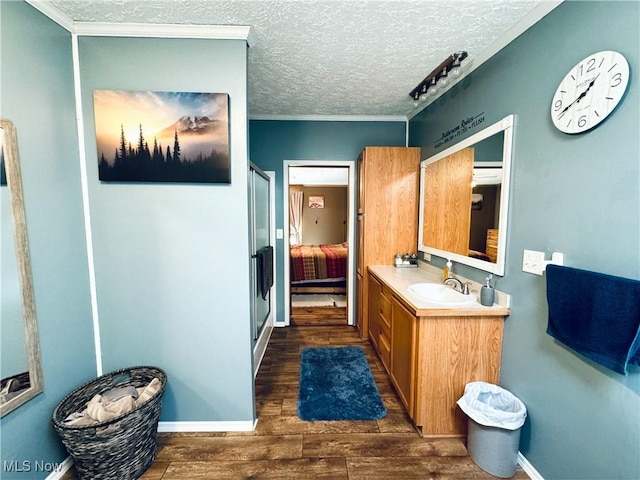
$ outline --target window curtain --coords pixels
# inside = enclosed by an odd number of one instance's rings
[[[290,245],[298,245],[301,241],[301,227],[303,203],[303,191],[291,191],[290,194],[289,204],[290,210],[289,214],[290,228]]]

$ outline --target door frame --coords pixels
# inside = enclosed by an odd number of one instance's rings
[[[355,197],[356,193],[355,182],[355,173],[357,166],[356,161],[306,160],[284,160],[283,165],[283,215],[284,237],[284,326],[290,326],[290,257],[289,230],[289,167],[348,167],[348,182],[347,189],[348,193],[347,220],[347,240],[349,245],[347,263],[347,325],[355,325],[355,219]]]

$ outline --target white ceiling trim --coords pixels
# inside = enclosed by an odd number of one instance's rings
[[[131,23],[91,22],[76,22],[46,1],[40,0],[26,0],[30,5],[73,34],[81,36],[132,37],[161,38],[207,39],[224,40],[244,40],[250,48],[255,45],[255,38],[251,26],[239,25],[206,25],[184,24],[153,24]]]
[[[202,39],[231,40],[245,40],[250,48],[255,42],[252,33],[251,26],[237,25],[195,25],[126,23],[74,22],[74,33],[80,36],[142,37],[155,38],[179,38]]]
[[[256,115],[249,115],[249,120],[262,120],[293,121],[343,121],[354,122],[358,121],[363,122],[406,122],[407,118],[403,115],[306,115],[264,114],[262,115],[258,114]]]

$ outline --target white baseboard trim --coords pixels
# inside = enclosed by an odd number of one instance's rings
[[[159,422],[158,432],[171,432],[175,433],[180,432],[241,432],[254,430],[257,423],[257,421],[220,421],[204,422],[198,421]]]
[[[544,480],[544,479],[524,456],[521,452],[518,452],[517,458],[517,462],[523,470],[530,478],[532,480]]]
[[[73,464],[73,461],[69,455],[65,460],[58,465],[57,468],[52,471],[46,478],[46,480],[58,480],[62,479],[65,473],[70,469]]]

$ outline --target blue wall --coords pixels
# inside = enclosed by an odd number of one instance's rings
[[[155,365],[167,370],[168,384],[160,421],[253,421],[254,411],[252,359],[249,302],[248,177],[246,105],[247,47],[245,41],[80,37],[79,46],[86,152],[101,343],[104,372],[142,363]],[[231,185],[99,183],[92,94],[97,89],[228,93],[230,108]],[[126,65],[125,70],[119,69],[114,65]]]
[[[66,394],[79,385],[95,377],[96,372],[86,245],[85,239],[72,73],[71,35],[66,31],[25,3],[1,1],[0,6],[2,56],[1,61],[1,116],[13,121],[16,127],[22,177],[44,380],[44,392],[0,420],[2,461],[29,461],[33,469],[29,474],[2,471],[1,478],[45,478],[48,472],[35,472],[34,462],[60,462],[67,456],[51,424],[53,409]]]
[[[640,279],[640,160],[638,134],[640,130],[637,70],[640,66],[639,2],[565,2],[445,95],[410,121],[410,144],[423,147],[423,158],[432,155],[437,138],[464,119],[485,112],[485,126],[511,113],[515,114],[512,184],[505,277],[497,279],[497,287],[512,295],[512,312],[505,323],[501,384],[522,399],[528,408],[529,417],[522,431],[521,451],[545,479],[637,479],[640,471],[640,369],[632,366],[630,375],[625,377],[597,365],[567,349],[546,334],[547,310],[544,277],[521,272],[523,249],[544,251],[548,259],[554,250],[565,253],[565,265],[631,278]],[[594,130],[572,137],[554,129],[549,114],[551,99],[564,74],[585,56],[601,50],[617,50],[628,58],[632,77],[626,97],[612,116]],[[480,282],[485,273],[458,265],[455,271]],[[442,265],[442,258],[433,262]]]
[[[406,141],[406,121],[295,121],[251,120],[250,125],[250,160],[264,170],[274,171],[276,175],[276,228],[284,228],[283,197],[283,160],[319,160],[356,161],[358,156],[365,146],[404,146]],[[276,251],[277,262],[276,269],[277,304],[276,315],[277,321],[284,322],[284,275],[283,270],[284,240],[277,240]]]

